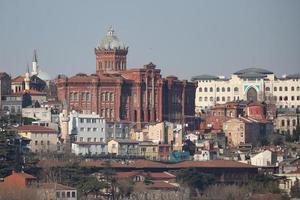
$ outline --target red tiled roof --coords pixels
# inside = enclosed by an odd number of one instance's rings
[[[17,173],[19,172],[14,172],[14,170],[10,176],[17,176],[22,177],[26,179],[37,179],[37,178],[29,174],[23,172]]]
[[[12,82],[23,82],[24,81],[24,77],[22,76],[19,76],[15,77],[13,80],[12,78]]]
[[[147,185],[148,188],[153,189],[177,189],[178,187],[172,184],[165,181],[153,181],[152,184]]]
[[[24,90],[24,93],[29,93],[31,95],[45,95],[47,94],[36,90],[30,89],[28,90]]]
[[[43,183],[39,186],[43,189],[48,189],[63,190],[76,190],[76,189],[71,187],[56,183]]]
[[[176,178],[176,176],[167,172],[151,172],[150,175],[151,178],[156,180],[161,179],[159,180],[164,179],[171,179]]]
[[[53,129],[42,126],[32,125],[24,125],[17,128],[18,131],[25,131],[36,132],[43,133],[41,132],[49,133],[53,133],[57,132]]]
[[[231,160],[221,160],[199,161],[185,161],[177,163],[165,163],[147,160],[138,159],[138,160],[131,161],[127,162],[115,161],[111,161],[110,164],[112,168],[135,168],[136,170],[146,168],[163,168],[170,169],[187,168],[191,167],[202,168],[247,168],[245,169],[253,168],[257,168],[257,166],[250,165]],[[86,161],[81,161],[80,166],[85,167],[104,167],[105,165],[105,161],[103,160],[90,160]],[[42,167],[45,166],[62,166],[66,165],[66,162],[62,161],[55,161],[50,160],[46,161],[41,161],[37,164]]]

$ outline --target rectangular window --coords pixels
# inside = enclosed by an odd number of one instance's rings
[[[84,128],[82,127],[81,126],[80,131],[84,131]]]
[[[84,118],[80,118],[80,123],[84,123]]]
[[[67,192],[67,198],[70,198],[71,196],[70,192]]]
[[[56,197],[59,198],[60,198],[60,192],[56,192]]]
[[[87,141],[90,142],[91,142],[91,138],[88,138]]]
[[[76,196],[75,192],[73,190],[72,195],[72,197],[75,198]]]
[[[65,198],[65,192],[62,192],[62,198]]]
[[[50,145],[50,141],[47,141],[47,145]]]
[[[87,123],[91,123],[91,119],[89,118],[86,119]]]
[[[80,142],[83,142],[83,137],[80,137]]]
[[[87,131],[90,132],[91,130],[91,128],[87,128]]]
[[[96,119],[92,119],[92,123],[96,123]]]
[[[93,128],[93,132],[96,132],[97,130],[97,128]]]

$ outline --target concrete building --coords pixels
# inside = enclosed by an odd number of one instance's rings
[[[108,142],[108,153],[113,155],[122,156],[138,156],[139,154],[139,142],[137,141],[126,139],[113,139]]]
[[[34,106],[30,107],[22,108],[22,117],[32,118],[38,120],[50,122],[52,121],[52,116],[51,109],[47,107],[35,107]]]
[[[298,113],[294,110],[288,110],[285,112],[278,112],[277,117],[274,121],[274,128],[276,132],[283,134],[292,134],[293,132],[296,128],[296,126],[300,125],[300,113]]]
[[[58,137],[57,132],[53,129],[47,128],[42,126],[30,125],[24,125],[17,128],[18,133],[21,137],[26,138],[30,140],[28,147],[32,152],[37,153],[44,153],[57,152],[59,144],[58,143]]]
[[[76,188],[74,188],[60,184],[56,183],[43,183],[39,185],[39,189],[38,192],[39,196],[41,199],[50,200],[54,199],[57,200],[77,200],[77,192]]]
[[[159,158],[158,151],[159,153],[159,148],[158,144],[156,144],[150,141],[142,141],[144,142],[140,142],[139,145],[140,149],[139,147],[140,153],[139,151],[139,156],[144,157],[147,159],[153,160],[157,160]]]
[[[257,145],[262,139],[266,138],[273,133],[273,125],[270,121],[264,120],[257,120],[252,118],[240,117],[238,118],[234,118],[227,121],[223,123],[223,129],[229,146],[236,147],[241,144],[251,143],[253,145]]]
[[[250,161],[251,159],[251,165],[260,166],[268,166],[275,165],[277,160],[276,154],[273,152],[269,150],[266,150],[251,156]]]
[[[107,140],[106,135],[106,120],[98,115],[94,113],[90,114],[83,114],[73,111],[69,115],[69,122],[68,126],[69,136],[75,137],[72,143],[72,152],[78,155],[85,155],[104,154],[107,152],[107,148],[106,144]]]
[[[183,129],[181,124],[177,124],[168,122],[159,122],[161,123],[152,124],[148,125],[144,130],[148,133],[148,140],[153,142],[157,144],[167,144],[171,145],[172,150],[175,151],[181,151],[182,149],[182,142],[183,138],[182,133],[183,135]]]
[[[300,75],[296,74],[284,76],[282,78],[276,77],[274,73],[264,69],[254,68],[243,69],[232,74],[230,78],[226,78],[223,76],[202,75],[193,77],[192,80],[198,83],[195,99],[196,112],[199,113],[203,110],[208,110],[216,104],[225,103],[231,101],[243,100],[250,101],[260,101],[273,102],[279,108],[300,108]]]
[[[105,119],[106,127],[106,134],[107,140],[114,139],[129,139],[130,135],[130,131],[132,126],[130,122],[122,121],[106,121]]]

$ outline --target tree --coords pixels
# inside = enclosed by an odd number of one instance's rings
[[[198,192],[198,190],[203,190],[207,187],[215,183],[215,178],[214,176],[210,174],[200,173],[194,168],[187,168],[189,169],[180,170],[182,171],[178,173],[176,178],[183,183],[187,184],[190,188],[192,190],[194,190],[194,194],[196,192]]]
[[[81,179],[77,187],[80,193],[84,194],[84,195],[86,199],[89,194],[96,194],[97,197],[101,189],[105,188],[106,185],[102,182],[99,182],[96,177],[85,177]]]
[[[11,131],[7,131],[6,129],[1,129],[0,136],[0,161],[1,159],[0,166],[0,177],[4,177],[10,174],[12,170],[19,171],[21,170],[22,166],[22,161],[21,157],[20,146],[16,141],[16,135],[15,133]]]
[[[291,197],[296,198],[300,198],[300,184],[298,179],[297,179],[293,186],[291,188],[291,192],[290,193]]]

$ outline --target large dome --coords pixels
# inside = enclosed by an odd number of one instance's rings
[[[238,75],[251,73],[264,74],[273,74],[273,72],[263,69],[259,68],[248,68],[246,69],[240,70],[234,73],[234,74]]]
[[[111,49],[120,48],[124,48],[124,44],[120,41],[116,35],[114,35],[114,31],[111,26],[108,31],[106,36],[101,40],[99,47],[103,49]]]

